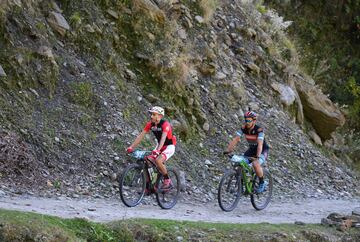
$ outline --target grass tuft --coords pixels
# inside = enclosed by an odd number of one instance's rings
[[[93,89],[91,83],[87,83],[83,82],[84,83],[73,83],[70,85],[71,89],[70,97],[70,101],[76,104],[83,106],[87,108],[93,107],[95,104]]]
[[[219,3],[218,4],[218,0],[201,0],[199,4],[200,7],[203,13],[203,16],[206,23],[207,23],[211,20],[214,13]]]

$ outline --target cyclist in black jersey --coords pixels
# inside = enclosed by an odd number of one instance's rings
[[[264,132],[263,128],[262,128],[256,124],[257,115],[254,111],[249,111],[244,114],[245,123],[237,133],[236,137],[230,142],[224,154],[231,153],[234,149],[236,145],[240,140],[243,135],[248,142],[249,148],[244,154],[244,156],[256,158],[251,162],[255,170],[256,174],[259,178],[260,182],[256,192],[260,193],[264,191],[267,185],[267,182],[264,182],[263,171],[261,165],[265,163],[268,155],[269,147],[265,141]]]

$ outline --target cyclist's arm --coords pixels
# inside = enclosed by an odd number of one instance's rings
[[[163,146],[165,142],[168,132],[163,132],[159,143],[156,149],[157,150],[161,150],[161,149]]]
[[[262,152],[263,144],[263,140],[259,140],[258,138],[257,142],[258,146],[257,144],[257,151],[256,156],[259,157],[260,157],[260,156]]]
[[[258,144],[257,147],[257,151],[256,156],[259,157],[260,157],[260,156],[262,152],[264,137],[264,133],[262,129],[261,132],[258,133],[257,144]]]
[[[237,136],[231,140],[226,150],[228,152],[232,152],[234,149],[236,145],[240,140],[240,136]]]
[[[147,131],[143,130],[136,138],[132,145],[129,147],[132,147],[134,149],[142,140],[146,134],[147,133],[148,133]]]

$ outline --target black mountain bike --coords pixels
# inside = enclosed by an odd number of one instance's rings
[[[259,178],[257,177],[253,168],[247,161],[253,159],[249,157],[233,155],[229,155],[231,164],[233,168],[225,172],[221,179],[218,190],[218,201],[219,205],[223,211],[229,212],[233,210],[237,205],[240,199],[241,195],[250,195],[252,206],[257,210],[261,210],[267,207],[272,197],[273,181],[272,177],[269,171],[263,167],[264,177],[264,181],[268,183],[266,188],[264,192],[260,193],[256,193],[259,183]]]
[[[151,152],[137,150],[129,155],[136,159],[136,163],[133,163],[127,166],[119,178],[120,192],[121,199],[124,204],[129,207],[135,207],[140,203],[145,195],[155,194],[159,206],[164,209],[170,209],[176,205],[180,192],[180,181],[178,173],[176,169],[171,167],[167,167],[168,175],[172,182],[171,188],[161,189],[163,182],[163,175],[160,173],[153,160],[148,158]]]

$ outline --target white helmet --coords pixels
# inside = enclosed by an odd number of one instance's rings
[[[164,116],[165,114],[165,112],[163,108],[158,106],[155,106],[148,110],[149,113],[157,113]]]

